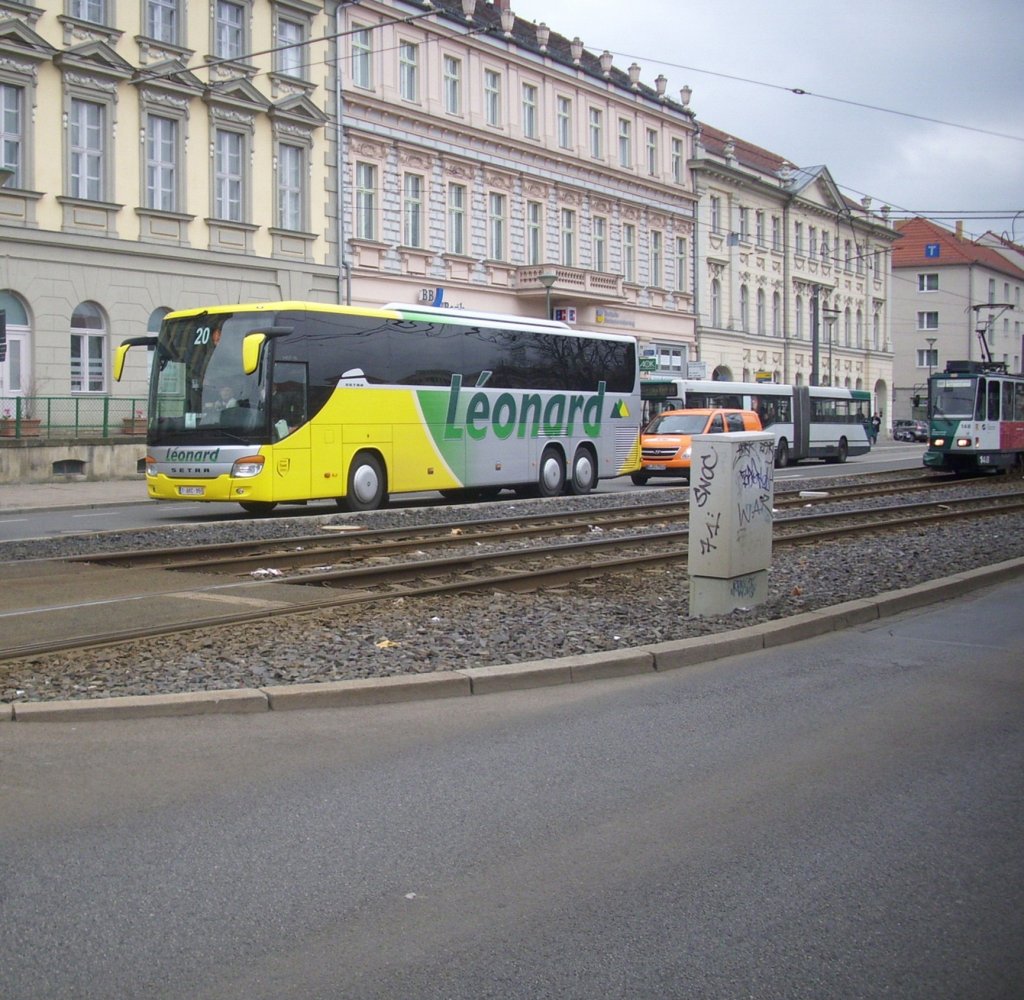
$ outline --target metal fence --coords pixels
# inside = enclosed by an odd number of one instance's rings
[[[0,398],[0,438],[34,438],[41,437],[64,438],[106,438],[122,436],[144,436],[146,431],[147,398],[88,396],[12,396]]]

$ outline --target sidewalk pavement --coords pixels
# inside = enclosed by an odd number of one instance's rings
[[[0,514],[39,509],[57,509],[149,501],[144,479],[140,477],[136,479],[122,479],[95,481],[87,480],[73,480],[37,483],[0,484]]]

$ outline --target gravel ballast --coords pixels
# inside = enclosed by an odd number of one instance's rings
[[[719,617],[689,618],[689,577],[668,567],[610,575],[538,594],[505,592],[388,600],[377,607],[341,608],[123,644],[114,647],[0,663],[0,702],[19,702],[204,691],[445,671],[620,649],[723,632],[901,588],[1024,556],[1024,515],[1009,514],[937,527],[919,527],[808,547],[777,547],[773,554],[766,603]],[[542,501],[513,501],[460,507],[400,508],[359,515],[334,514],[170,528],[155,532],[68,537],[0,546],[3,559],[58,557],[97,551],[172,545],[186,547],[228,540],[308,534],[339,520],[375,527],[475,520],[494,512],[496,516],[608,506],[632,496],[638,504],[685,496],[685,490],[662,490]],[[804,489],[827,490],[834,482],[802,483]],[[951,496],[972,485],[950,486]]]

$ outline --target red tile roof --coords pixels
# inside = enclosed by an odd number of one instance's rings
[[[979,264],[1008,276],[1024,281],[1024,270],[1016,266],[994,248],[981,245],[965,237],[960,238],[954,233],[925,218],[918,217],[897,222],[894,229],[903,237],[894,245],[892,265],[894,269],[902,267],[911,268]],[[934,252],[926,255],[926,247],[937,247],[938,257]]]

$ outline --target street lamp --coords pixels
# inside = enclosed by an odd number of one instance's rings
[[[551,319],[552,315],[551,301],[552,289],[557,280],[557,274],[550,272],[544,272],[538,276],[538,280],[545,289],[546,295],[546,310],[545,314],[547,319]]]
[[[932,375],[933,363],[932,357],[934,344],[936,343],[937,338],[933,337],[925,338],[928,346],[927,351],[928,374],[929,382]]]
[[[840,312],[838,308],[822,307],[821,311],[824,317],[825,322],[828,335],[828,363],[829,367],[828,386],[834,385],[833,352],[834,327]]]

